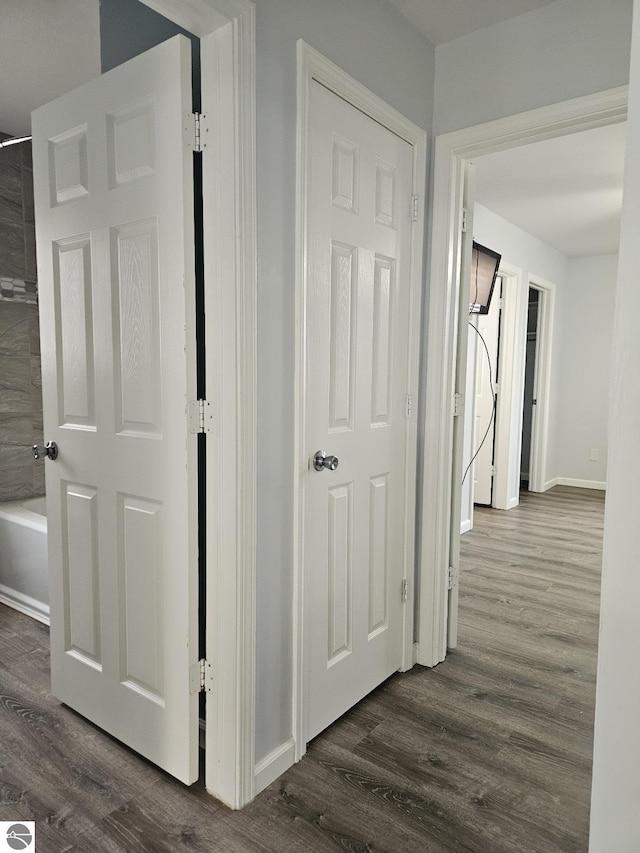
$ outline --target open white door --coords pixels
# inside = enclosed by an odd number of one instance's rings
[[[472,453],[476,455],[472,466],[474,483],[473,490],[473,503],[492,506],[493,484],[494,442],[496,419],[494,413],[497,378],[500,314],[502,279],[497,277],[488,314],[478,315],[476,319],[477,325],[469,329],[469,334],[478,337],[476,349],[476,371],[475,403]]]
[[[190,691],[190,677],[197,668],[197,502],[196,437],[188,434],[187,403],[195,397],[195,365],[192,153],[184,133],[185,116],[191,112],[191,62],[189,41],[180,35],[33,113],[33,143],[45,436],[59,445],[59,458],[46,460],[51,600],[52,691],[62,701],[187,784],[198,777],[198,696]]]
[[[453,433],[453,451],[451,497],[451,517],[454,521],[450,526],[449,561],[449,583],[447,618],[447,648],[455,648],[457,641],[460,547],[460,527],[464,457],[464,410],[466,403],[464,399],[466,384],[471,265],[473,242],[473,214],[475,171],[473,164],[468,163],[465,168],[462,205],[466,213],[466,229],[461,233],[459,262],[460,280],[457,326],[457,343],[455,377],[455,388],[456,398],[462,401],[454,418]]]

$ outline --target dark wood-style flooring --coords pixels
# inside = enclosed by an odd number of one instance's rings
[[[463,537],[459,647],[433,671],[420,668],[393,677],[312,743],[306,757],[240,812],[229,811],[198,786],[185,788],[58,703],[49,693],[48,632],[42,624],[0,606],[0,820],[36,819],[39,853],[123,851],[279,851],[475,851],[479,853],[568,853],[587,849],[603,506],[601,493],[557,488],[542,495],[524,494],[521,506],[508,512],[478,510],[475,530]]]

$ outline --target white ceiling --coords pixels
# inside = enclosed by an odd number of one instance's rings
[[[482,157],[476,160],[476,201],[508,221],[556,248],[568,257],[578,257],[617,253],[618,249],[622,197],[626,122],[553,139]]]
[[[475,31],[548,5],[556,0],[390,0],[423,34],[432,44],[438,45]]]
[[[16,135],[30,134],[30,114],[33,109],[99,74],[99,0],[0,0],[0,132]],[[434,44],[438,44],[544,6],[556,0],[390,0]]]
[[[0,132],[18,136],[30,134],[30,114],[32,110],[100,74],[99,17],[99,0],[0,0]]]
[[[625,126],[617,125],[484,157],[478,160],[477,198],[480,203],[569,256],[617,252]],[[99,74],[99,0],[0,0],[0,132],[16,135],[30,134],[30,114],[33,109]],[[391,0],[435,44],[543,6],[556,0]]]

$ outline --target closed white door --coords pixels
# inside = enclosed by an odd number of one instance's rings
[[[45,435],[59,446],[59,457],[46,460],[51,600],[52,691],[59,699],[181,780],[191,784],[198,776],[198,696],[190,693],[190,673],[197,659],[197,484],[195,436],[188,435],[186,404],[195,394],[192,154],[184,137],[185,115],[191,112],[191,44],[180,35],[33,113],[33,141]]]
[[[309,158],[311,174],[308,208],[308,281],[305,310],[305,445],[310,459],[304,487],[303,571],[305,594],[306,737],[311,739],[401,666],[405,548],[405,518],[410,509],[405,505],[405,463],[409,333],[412,146],[315,81],[312,85]],[[317,450],[327,454],[326,467],[316,470],[313,462]]]
[[[476,339],[476,379],[473,454],[477,453],[473,466],[474,478],[473,501],[477,504],[491,506],[492,502],[494,437],[495,429],[494,395],[497,382],[499,330],[500,316],[501,280],[498,276],[495,285],[489,311],[487,315],[478,315],[473,321],[477,322],[476,329],[469,329],[469,334]]]

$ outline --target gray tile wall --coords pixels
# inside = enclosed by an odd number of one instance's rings
[[[0,501],[16,500],[44,494],[44,466],[42,460],[35,462],[30,447],[35,443],[43,443],[42,405],[38,308],[34,303],[36,288],[36,267],[33,186],[30,144],[21,144],[0,149]],[[14,288],[10,280],[16,280]]]

